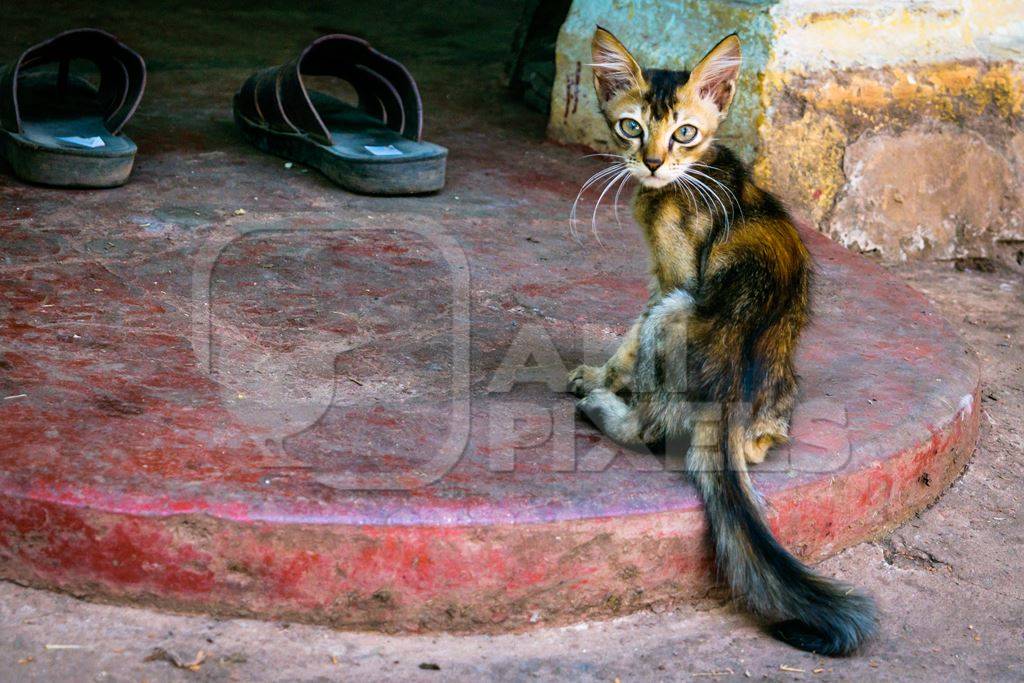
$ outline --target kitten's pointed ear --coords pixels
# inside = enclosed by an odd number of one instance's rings
[[[701,97],[713,103],[718,109],[722,117],[726,114],[736,92],[736,83],[741,62],[741,46],[737,34],[731,34],[718,43],[700,62],[693,70],[690,77]]]
[[[616,94],[629,89],[641,89],[643,82],[642,70],[628,51],[616,37],[604,28],[598,26],[592,40],[592,65],[595,87],[602,103],[608,101]]]

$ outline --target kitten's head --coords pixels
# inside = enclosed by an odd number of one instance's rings
[[[691,72],[641,68],[623,45],[608,30],[598,27],[592,40],[594,83],[600,106],[629,170],[645,187],[663,187],[684,174],[690,164],[697,162],[710,144],[733,99],[741,59],[740,42],[735,34],[730,35],[716,45]]]

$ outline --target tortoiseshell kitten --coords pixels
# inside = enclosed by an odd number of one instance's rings
[[[775,198],[755,185],[734,153],[715,142],[715,134],[733,99],[741,58],[738,36],[730,35],[713,48],[691,72],[640,68],[625,47],[609,32],[599,27],[592,39],[594,82],[601,108],[627,167],[640,184],[633,205],[649,246],[653,278],[649,303],[613,357],[602,367],[580,366],[569,375],[569,388],[581,398],[578,406],[600,430],[624,445],[661,444],[686,448],[686,466],[705,502],[718,566],[735,594],[755,613],[774,622],[773,635],[794,646],[824,655],[848,655],[875,632],[873,601],[813,572],[779,545],[765,522],[745,465],[762,461],[771,446],[785,441],[796,393],[793,358],[798,338],[809,316],[810,257],[786,211]]]

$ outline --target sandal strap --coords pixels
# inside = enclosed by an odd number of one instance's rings
[[[0,126],[9,131],[20,133],[22,129],[18,100],[18,78],[28,71],[47,64],[58,63],[58,90],[65,90],[68,82],[68,65],[72,59],[85,59],[94,63],[99,71],[100,81],[97,97],[103,106],[104,124],[111,133],[117,135],[134,114],[142,98],[146,82],[146,68],[143,58],[110,34],[98,29],[84,28],[67,31],[27,49],[0,75]]]
[[[260,71],[245,81],[236,98],[237,107],[243,116],[279,132],[307,135],[322,144],[331,144],[330,133],[311,101],[302,76],[332,76],[351,83],[358,96],[358,105],[361,110],[407,138],[420,141],[422,133],[422,101],[415,81],[403,65],[374,49],[364,40],[350,35],[332,34],[313,41],[294,59],[282,65]]]

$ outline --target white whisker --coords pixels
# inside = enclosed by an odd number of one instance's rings
[[[723,216],[731,219],[731,213],[720,196],[716,193],[712,187],[703,181],[695,177],[694,180],[704,186],[711,194],[722,210]],[[709,178],[707,175],[695,169],[689,169],[688,171],[696,174],[705,178]]]
[[[677,176],[673,181],[682,191],[686,192],[687,196],[688,196],[692,206],[696,209],[697,207],[697,202],[695,197],[692,191],[686,185],[683,178]]]
[[[686,181],[701,197],[703,203],[713,219],[717,209],[714,205],[713,196],[709,192],[706,186],[693,177],[684,172],[680,177]]]
[[[613,175],[611,180],[607,182],[595,203],[592,218],[592,233],[599,245],[603,246],[596,227],[596,219],[598,208],[606,193],[610,190],[611,186],[620,180],[621,176],[629,173],[628,168],[623,168]]]
[[[627,167],[627,172],[623,174],[613,200],[613,208],[616,222],[620,232],[622,228],[618,210],[618,205],[620,194],[632,176],[632,174]]]
[[[576,228],[577,221],[576,216],[578,203],[583,195],[589,187],[607,176],[619,172],[626,165],[620,162],[612,165],[593,174],[581,187],[572,205],[569,218],[570,231],[573,238],[578,244],[581,243]]]
[[[703,191],[706,191],[710,198],[721,208],[723,219],[726,223],[725,227],[727,232],[731,226],[731,218],[725,204],[719,196],[705,183],[699,179],[684,173],[695,185],[697,187],[703,188]]]
[[[694,191],[690,189],[691,184],[685,175],[679,175],[674,182],[677,182],[682,189],[686,192],[690,199],[691,203],[695,210],[699,210],[698,199],[699,195],[694,193]],[[706,200],[701,196],[701,203],[707,208]]]
[[[742,206],[735,194],[729,187],[717,179],[708,174],[703,173],[694,169],[694,172],[712,181],[728,194],[732,202],[740,213],[741,218],[743,218]],[[695,163],[692,165],[711,170],[720,170],[711,165],[700,163]]]

